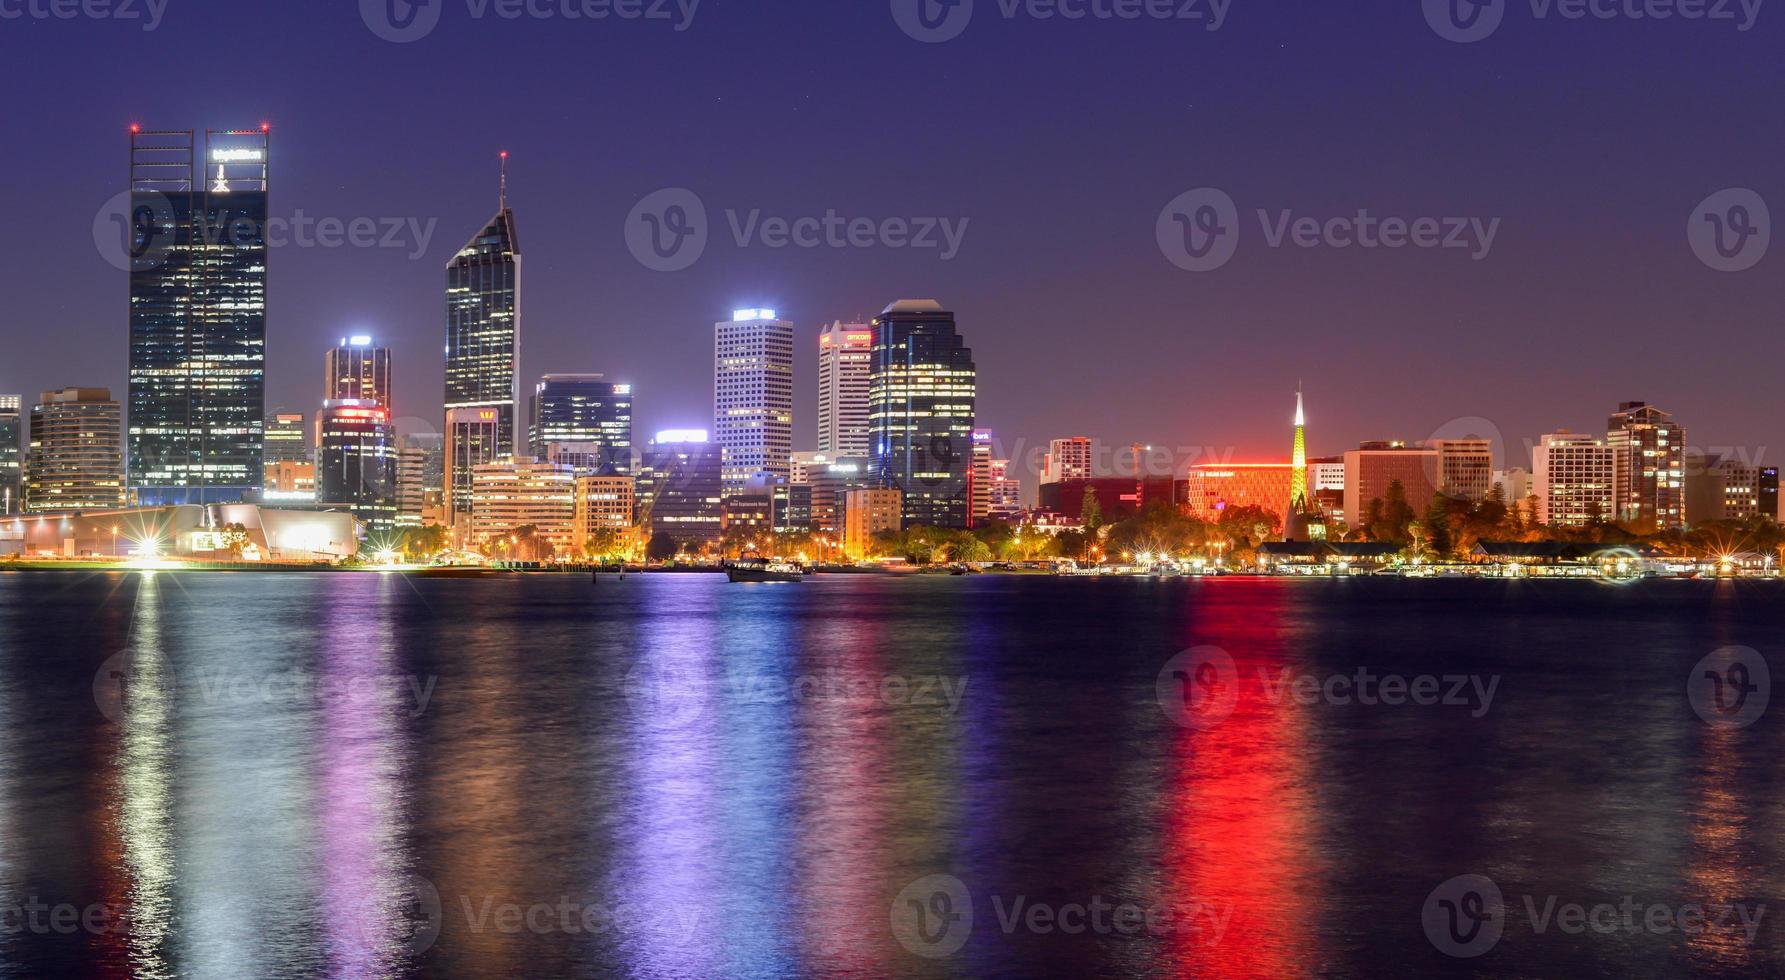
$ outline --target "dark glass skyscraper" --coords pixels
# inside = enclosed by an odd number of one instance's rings
[[[644,452],[638,489],[641,496],[640,508],[649,508],[652,535],[665,535],[680,548],[693,551],[719,540],[722,532],[722,448],[703,431],[677,431],[661,432]]]
[[[454,256],[447,268],[447,305],[445,407],[448,412],[458,409],[494,409],[499,415],[498,457],[513,456],[517,445],[519,330],[519,278],[521,257],[513,213],[506,207],[505,180],[498,214]]]
[[[875,478],[880,486],[903,491],[904,524],[967,529],[971,522],[969,493],[972,437],[976,414],[976,369],[971,351],[957,332],[954,315],[932,300],[905,300],[894,303],[873,321],[869,416]]]
[[[370,336],[355,336],[341,339],[339,345],[325,353],[325,400],[353,400],[371,402],[391,411],[391,349],[373,346]]]
[[[393,530],[397,517],[397,450],[388,410],[372,401],[328,400],[321,415],[321,436],[318,449],[317,502],[347,507],[373,534]]]
[[[131,241],[127,480],[143,506],[236,501],[262,488],[263,472],[269,134],[265,127],[251,131],[207,131],[201,146],[192,131],[131,132]]]
[[[17,395],[0,395],[0,514],[16,514],[23,510],[23,452],[24,430],[21,407],[21,397]]]
[[[600,374],[573,375],[554,374],[545,376],[537,385],[530,402],[529,438],[532,456],[541,459],[548,458],[548,447],[553,444],[575,444],[595,456],[595,475],[630,475],[633,471],[632,448],[633,397],[630,385],[606,382]]]

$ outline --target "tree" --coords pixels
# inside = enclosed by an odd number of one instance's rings
[[[1081,507],[1081,525],[1088,532],[1094,534],[1102,527],[1103,516],[1095,484],[1087,484]]]
[[[447,549],[446,528],[437,525],[422,527],[409,527],[403,529],[400,536],[401,548],[407,558],[418,560],[428,560]]]
[[[679,548],[673,538],[662,532],[658,532],[651,537],[648,543],[646,552],[648,560],[661,562],[671,560],[679,553]]]
[[[245,551],[252,544],[246,527],[238,522],[225,525],[220,536],[223,550],[233,558],[237,560],[241,559]]]

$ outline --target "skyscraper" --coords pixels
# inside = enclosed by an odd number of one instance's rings
[[[1614,520],[1616,510],[1619,451],[1603,440],[1565,431],[1543,435],[1533,451],[1534,464],[1531,491],[1536,498],[1536,521],[1547,527],[1580,527],[1594,522]]]
[[[307,417],[304,413],[282,413],[273,416],[268,422],[266,429],[264,459],[266,463],[311,461],[313,457],[308,445],[308,435],[306,431]]]
[[[15,514],[23,510],[23,464],[24,426],[21,414],[21,398],[17,395],[0,395],[0,514]]]
[[[317,502],[346,507],[374,533],[387,532],[395,528],[397,512],[397,454],[389,410],[373,401],[348,399],[326,401],[321,417],[321,434],[318,447]]]
[[[870,324],[837,322],[823,329],[819,337],[818,452],[834,457],[841,456],[864,457],[870,454],[869,391],[872,369],[872,330]]]
[[[1615,519],[1632,525],[1643,532],[1676,528],[1684,523],[1685,430],[1667,413],[1641,402],[1624,402],[1608,421],[1608,444],[1620,452],[1619,501]]]
[[[132,265],[130,275],[128,482],[144,506],[235,501],[263,486],[269,134],[265,126],[253,131],[207,131],[201,147],[193,131],[131,132]]]
[[[529,406],[529,440],[533,457],[549,459],[549,447],[554,444],[575,444],[596,457],[591,464],[592,475],[629,475],[633,472],[632,445],[633,400],[632,385],[607,382],[601,374],[547,374],[536,386]]]
[[[445,438],[439,433],[416,433],[398,437],[398,525],[416,527],[428,525],[430,512],[435,523],[443,519],[443,492],[445,468]]]
[[[463,524],[466,531],[474,506],[474,471],[476,467],[496,462],[500,457],[501,412],[495,407],[448,409],[446,422],[444,472],[445,508],[445,524],[456,528]]]
[[[1093,479],[1094,445],[1091,439],[1084,437],[1071,437],[1051,440],[1047,458],[1044,463],[1040,483],[1049,484]]]
[[[964,345],[953,316],[933,300],[901,300],[887,307],[873,322],[873,366],[870,388],[870,418],[875,477],[880,486],[901,490],[905,524],[964,529],[970,525],[969,472],[976,407],[976,370],[971,349]]]
[[[107,388],[70,388],[43,393],[31,413],[30,450],[27,462],[26,509],[35,513],[114,509],[124,505],[122,430],[122,410]]]
[[[970,489],[971,511],[973,526],[978,527],[986,521],[990,513],[994,455],[994,433],[988,429],[975,429],[972,433],[972,456],[970,466]]]
[[[792,446],[794,324],[777,318],[774,310],[736,310],[730,320],[715,324],[715,414],[714,437],[723,452],[724,492],[728,496],[742,491],[749,479],[766,474],[785,479],[789,475]]]
[[[391,411],[391,349],[373,346],[371,336],[343,337],[336,348],[328,350],[325,355],[325,386],[324,400],[368,402]]]
[[[697,551],[721,538],[723,513],[721,447],[702,430],[672,430],[659,433],[644,454],[639,490],[641,507],[649,506],[651,534],[667,536],[681,550]]]
[[[513,213],[506,204],[506,152],[498,213],[457,253],[447,267],[447,309],[445,406],[449,414],[455,410],[490,410],[497,413],[497,445],[492,459],[514,455],[517,445],[518,368],[520,337],[519,281],[521,258]]]

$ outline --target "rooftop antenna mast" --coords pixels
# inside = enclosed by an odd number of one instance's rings
[[[500,151],[500,166],[501,170],[499,200],[499,210],[506,210],[506,196],[508,155],[508,151]]]

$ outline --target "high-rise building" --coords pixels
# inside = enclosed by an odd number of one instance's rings
[[[736,310],[730,320],[715,324],[715,438],[723,453],[725,494],[741,493],[747,480],[766,474],[785,479],[789,474],[792,445],[794,324],[778,319],[773,309]]]
[[[682,550],[696,551],[719,540],[722,534],[723,468],[721,447],[704,430],[672,430],[659,433],[645,451],[639,489],[643,507],[648,507],[652,535],[666,535]]]
[[[25,510],[36,513],[110,509],[123,506],[126,496],[123,481],[122,409],[106,388],[70,388],[43,393],[31,412],[29,452],[26,463]]]
[[[1542,436],[1533,450],[1533,470],[1530,486],[1531,494],[1536,497],[1536,521],[1547,527],[1582,527],[1594,522],[1615,520],[1618,495],[1620,451],[1603,440],[1566,430]]]
[[[623,551],[626,537],[631,527],[635,510],[635,481],[630,475],[592,475],[577,477],[575,485],[574,534],[576,550],[597,555]]]
[[[265,126],[253,131],[207,131],[201,146],[192,132],[131,132],[132,261],[129,296],[128,484],[142,506],[233,502],[263,487],[264,390],[265,384],[269,132]]]
[[[309,447],[309,438],[307,430],[307,416],[303,413],[278,413],[269,420],[266,427],[264,460],[269,465],[277,462],[312,461],[314,457]]]
[[[443,479],[445,494],[445,525],[456,528],[469,521],[474,509],[474,471],[476,467],[496,463],[500,458],[502,415],[498,407],[448,409],[446,423],[444,469]]]
[[[24,464],[24,421],[21,412],[21,397],[17,395],[0,395],[0,514],[16,514],[23,510]]]
[[[391,352],[389,348],[373,346],[371,336],[359,335],[341,339],[337,347],[326,352],[324,401],[357,401],[392,410],[391,389]]]
[[[834,454],[819,452],[796,452],[791,454],[789,481],[790,485],[803,486],[810,484],[812,474],[827,467],[837,460]]]
[[[372,534],[387,533],[395,528],[397,521],[397,449],[389,410],[371,400],[326,400],[321,416],[316,489],[317,503],[347,508]]]
[[[443,510],[443,492],[445,468],[445,437],[437,433],[412,433],[398,438],[397,505],[397,525],[403,527],[427,527],[430,510]],[[437,514],[435,520],[440,521],[441,517]]]
[[[521,254],[513,214],[506,203],[506,154],[503,154],[503,180],[498,212],[482,230],[463,246],[446,267],[447,298],[445,406],[449,414],[455,410],[494,411],[497,418],[497,440],[492,460],[516,454],[519,392]]]
[[[1478,503],[1487,499],[1493,487],[1494,459],[1492,441],[1484,439],[1445,439],[1432,441],[1429,446],[1437,452],[1436,469],[1438,490],[1448,497]]]
[[[1619,497],[1615,518],[1642,531],[1677,528],[1685,522],[1684,477],[1685,431],[1672,415],[1641,402],[1624,402],[1608,421],[1608,444],[1620,452]]]
[[[1744,521],[1763,513],[1761,497],[1762,473],[1760,467],[1716,454],[1689,452],[1685,456],[1684,485],[1685,517],[1687,524],[1694,526],[1713,521]]]
[[[818,452],[832,456],[866,457],[871,454],[869,404],[872,369],[872,327],[865,323],[844,323],[837,321],[822,330],[819,337],[819,355]]]
[[[1759,472],[1759,511],[1761,515],[1776,521],[1781,520],[1780,499],[1779,467],[1762,467]]]
[[[957,330],[955,316],[932,300],[902,300],[887,307],[873,322],[873,370],[871,378],[870,411],[875,476],[880,487],[901,490],[905,524],[965,529],[971,525],[970,477],[972,432],[975,424],[977,375],[972,353]]]
[[[988,486],[988,503],[986,519],[995,522],[1014,523],[1020,519],[1022,512],[1022,485],[1020,480],[1010,476],[1011,461],[1006,459],[993,459],[990,465],[990,480]]]
[[[1375,441],[1362,444],[1359,449],[1345,453],[1345,519],[1349,529],[1363,528],[1371,501],[1386,499],[1392,485],[1397,482],[1401,484],[1407,502],[1415,514],[1423,516],[1437,492],[1437,450],[1429,447],[1410,447],[1400,442]]]
[[[633,405],[632,385],[606,382],[600,374],[547,374],[536,386],[529,404],[529,440],[532,456],[545,460],[552,455],[550,447],[555,444],[576,444],[581,452],[595,455],[588,468],[599,475],[629,475],[633,472],[632,445]]]
[[[844,531],[845,495],[852,490],[870,488],[875,484],[871,462],[868,458],[843,458],[811,471],[809,475],[809,495],[810,525],[815,532],[830,535],[839,535]]]
[[[994,433],[988,429],[975,429],[972,433],[970,470],[970,493],[972,524],[976,527],[984,523],[989,516],[991,505],[992,468],[994,451]]]
[[[507,546],[497,549],[506,556],[537,561],[560,555],[568,556],[575,542],[576,475],[568,466],[513,458],[473,468],[474,501],[470,535],[477,544],[491,548],[507,538]],[[523,528],[533,528],[530,538],[522,535]]]
[[[1094,444],[1091,439],[1083,437],[1071,437],[1051,440],[1048,454],[1044,462],[1040,481],[1044,484],[1093,479]]]

